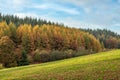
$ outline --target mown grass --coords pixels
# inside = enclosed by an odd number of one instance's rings
[[[57,61],[45,63],[33,65],[26,66],[13,68],[5,69],[0,70],[0,80],[120,80],[120,50],[112,50],[112,51],[97,53],[98,54],[93,54],[79,57],[68,59]]]

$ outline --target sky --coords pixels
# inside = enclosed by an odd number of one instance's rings
[[[16,15],[22,18],[23,18],[26,16],[30,16],[34,18],[39,18],[48,20],[60,23],[64,23],[66,25],[72,27],[81,28],[85,28],[98,29],[96,28],[103,29],[109,29],[120,34],[120,0],[0,0],[0,12],[3,14],[7,14]]]

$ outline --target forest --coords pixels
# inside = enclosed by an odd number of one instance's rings
[[[0,13],[0,64],[1,64],[5,67],[23,66],[24,65],[39,63],[45,62],[52,61],[74,57],[84,55],[91,54],[109,49],[120,48],[120,35],[108,30],[93,30],[87,29],[89,30],[82,29],[70,28],[66,26],[63,25],[65,24],[60,24],[44,20],[40,19],[35,19],[27,17],[25,18],[20,18],[16,16],[10,15],[1,15]]]
[[[109,49],[120,48],[120,35],[116,33],[106,29],[100,30],[102,29],[91,30],[93,29],[82,29],[83,31],[88,32],[91,34],[92,34],[99,40],[101,44],[103,44],[105,48]]]

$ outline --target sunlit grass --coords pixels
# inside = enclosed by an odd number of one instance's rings
[[[112,80],[119,80],[120,78],[120,50],[112,50],[112,51],[97,53],[98,54],[93,54],[85,56],[78,57],[74,58],[68,59],[57,61],[45,63],[33,65],[26,66],[13,68],[4,69],[0,70],[0,80]]]

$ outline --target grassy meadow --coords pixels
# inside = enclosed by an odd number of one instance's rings
[[[74,58],[68,59],[57,61],[45,63],[32,65],[19,67],[12,68],[8,68],[0,69],[0,80],[120,80],[120,50],[111,50],[113,51],[101,52],[96,54],[92,54],[84,56],[82,56]]]

